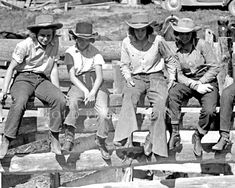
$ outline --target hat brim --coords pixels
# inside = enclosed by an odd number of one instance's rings
[[[193,28],[187,28],[178,26],[171,24],[172,27],[174,31],[182,33],[187,33],[195,31],[198,31],[202,29],[201,27],[197,26],[196,26]]]
[[[82,34],[76,33],[72,30],[69,30],[69,34],[71,34],[76,37],[87,39],[96,39],[100,36],[99,35],[96,31],[96,33],[88,34]]]
[[[63,24],[61,23],[53,23],[55,24],[51,24],[39,25],[31,25],[27,27],[28,30],[32,30],[44,28],[48,28],[59,29],[63,27]]]
[[[144,28],[148,26],[152,26],[155,22],[156,21],[152,21],[148,23],[144,24],[139,23],[137,24],[130,23],[127,21],[125,21],[128,26],[132,28],[137,29]]]

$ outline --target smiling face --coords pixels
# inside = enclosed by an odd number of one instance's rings
[[[145,39],[147,36],[147,29],[145,26],[144,28],[136,29],[134,29],[134,34],[135,32],[136,39],[141,41]]]
[[[53,29],[40,29],[37,35],[37,39],[39,43],[43,46],[46,46],[52,41],[53,37]]]
[[[78,49],[82,51],[88,47],[90,43],[90,39],[88,39],[77,37],[76,40],[76,44]]]

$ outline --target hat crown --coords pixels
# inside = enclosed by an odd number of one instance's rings
[[[80,34],[91,35],[93,33],[92,24],[90,23],[84,22],[80,22],[76,24],[76,26],[75,33]]]
[[[179,20],[177,25],[178,27],[191,29],[195,28],[196,25],[195,24],[193,20],[189,18],[183,18]]]
[[[138,15],[133,15],[129,22],[129,23],[134,24],[145,24],[149,23],[150,20],[148,14],[136,14]]]
[[[40,15],[36,17],[35,20],[35,25],[48,25],[53,23],[54,21],[53,16],[51,15]]]

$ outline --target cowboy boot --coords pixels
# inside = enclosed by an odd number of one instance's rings
[[[179,124],[173,124],[172,126],[172,130],[168,144],[169,150],[172,150],[179,147],[180,145],[181,137],[180,139],[179,128]]]
[[[202,147],[201,140],[204,135],[200,134],[197,129],[192,136],[193,151],[194,153],[197,157],[201,157],[202,155],[203,148]]]
[[[74,141],[75,132],[75,128],[72,126],[67,125],[65,131],[65,141],[63,146],[62,149],[63,150],[67,152],[69,152],[73,149]]]
[[[109,153],[106,147],[105,139],[107,138],[102,138],[96,135],[95,142],[99,149],[101,153],[103,159],[107,160],[111,160],[109,159],[111,158]]]
[[[51,148],[51,152],[56,153],[54,154],[59,155],[63,154],[61,152],[61,148],[59,140],[59,132],[55,132],[49,131],[50,138],[51,144],[50,143]]]
[[[10,141],[5,135],[3,135],[2,140],[2,142],[0,146],[0,159],[3,159],[7,153]]]
[[[229,139],[229,132],[223,131],[220,132],[220,137],[218,141],[212,148],[214,150],[220,151],[224,149],[226,149],[226,148],[231,142]]]

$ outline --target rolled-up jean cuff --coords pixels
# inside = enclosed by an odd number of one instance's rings
[[[171,120],[171,124],[179,124],[180,121],[178,120]]]
[[[16,136],[9,136],[8,134],[4,133],[5,136],[12,139],[16,139]]]
[[[102,135],[102,136],[97,133],[96,134],[98,137],[106,139],[108,136],[106,136]]]
[[[73,125],[69,123],[64,122],[65,125],[68,126],[74,127],[76,129],[77,128],[76,125]]]
[[[208,132],[208,130],[206,130],[202,129],[198,124],[197,127],[198,132],[202,135],[206,135]]]
[[[49,128],[49,131],[56,133],[59,133],[60,131],[60,129],[56,130],[53,130]]]

